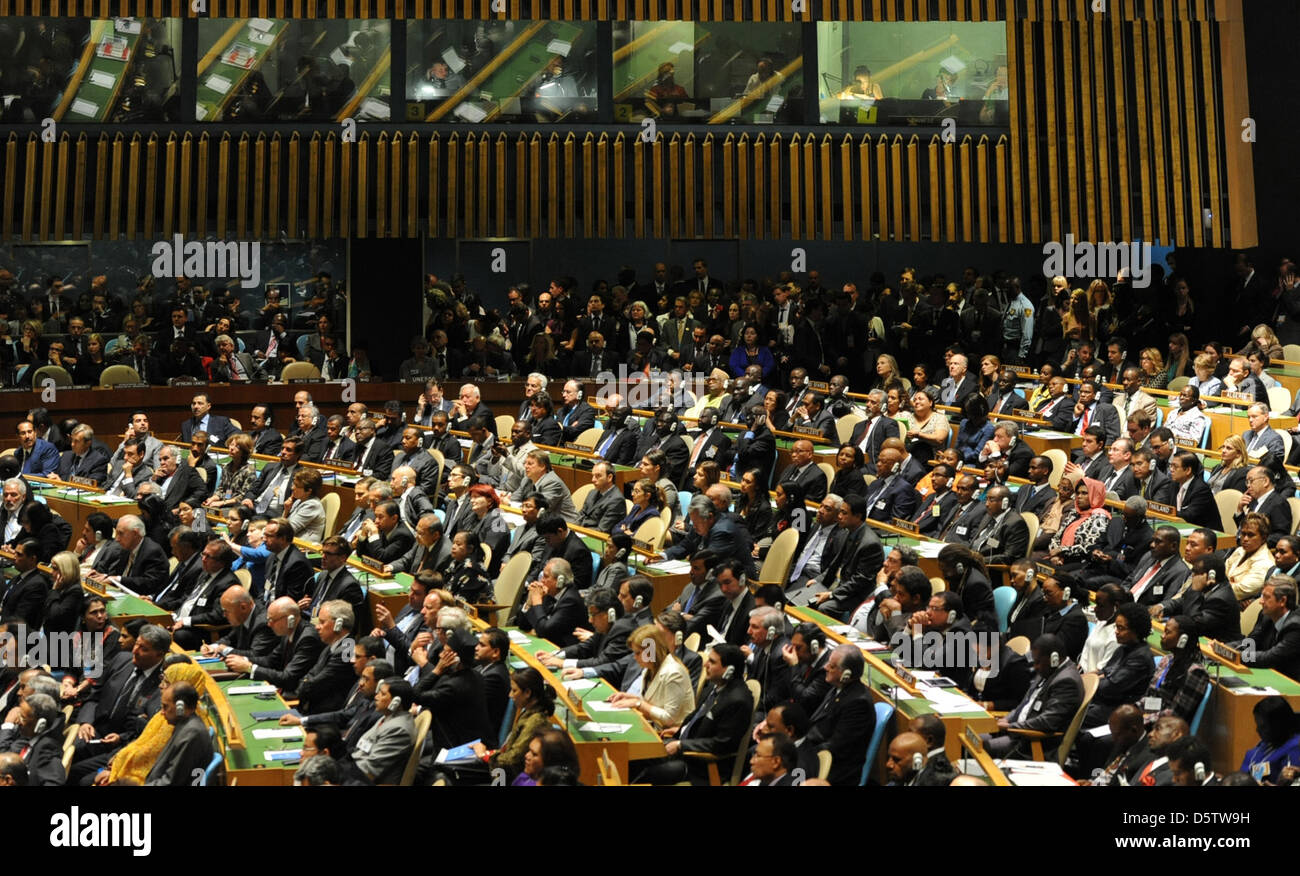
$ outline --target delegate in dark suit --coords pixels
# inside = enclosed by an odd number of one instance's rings
[[[719,767],[721,773],[729,766],[725,759],[734,754],[744,742],[754,711],[753,700],[743,678],[738,674],[720,686],[710,685],[697,709],[683,721],[679,736],[681,752],[704,753],[722,758]],[[707,766],[704,761],[686,758],[687,773],[694,785],[707,783]]]
[[[960,498],[950,489],[941,494],[932,491],[922,502],[920,506],[912,517],[913,522],[917,523],[920,533],[934,538],[941,529],[944,522],[960,503]]]
[[[259,606],[244,624],[230,628],[224,636],[218,640],[217,644],[231,648],[233,653],[245,657],[254,662],[267,659],[274,651],[279,641],[278,637],[270,628],[267,622],[265,609]]]
[[[67,481],[72,477],[88,478],[98,484],[104,485],[108,474],[109,456],[97,448],[92,447],[78,460],[75,451],[69,450],[62,454],[57,471],[59,479]]]
[[[206,430],[209,437],[209,442],[223,447],[227,437],[237,431],[229,419],[225,416],[209,413],[207,417],[208,421]],[[181,440],[185,443],[189,443],[201,420],[197,422],[191,417],[185,419],[181,424],[180,432]]]
[[[883,479],[879,479],[867,487],[866,498],[869,518],[888,523],[895,517],[909,519],[915,514],[921,499],[919,492],[906,480],[900,474]]]
[[[1268,535],[1274,537],[1290,534],[1292,522],[1291,510],[1287,499],[1280,494],[1276,490],[1272,490],[1261,504],[1258,500],[1254,500],[1246,513],[1260,513],[1265,515],[1269,518],[1270,524]],[[1245,514],[1238,512],[1234,518],[1239,527],[1244,521]]]
[[[452,748],[480,738],[486,744],[495,747],[497,728],[490,725],[484,692],[484,677],[477,672],[467,667],[440,676],[430,672],[420,679],[415,692],[417,703],[431,711],[433,718],[431,729],[433,741],[438,748]]]
[[[264,589],[264,600],[267,604],[278,596],[291,596],[296,602],[307,594],[308,585],[314,574],[314,570],[304,554],[296,546],[290,545],[281,559],[273,555],[267,561],[267,570]]]
[[[870,526],[863,524],[847,533],[843,549],[826,571],[823,579],[832,594],[830,600],[822,604],[821,611],[838,616],[854,609],[868,596],[874,585],[876,575],[884,564],[884,550],[879,538]]]
[[[169,511],[175,511],[182,502],[195,506],[201,504],[208,492],[206,485],[196,468],[181,462],[172,476],[163,495],[164,503]],[[157,472],[154,479],[157,480]]]
[[[16,577],[8,586],[0,603],[0,621],[23,620],[32,631],[39,629],[43,623],[46,599],[51,589],[51,580],[37,569],[32,569]]]
[[[171,735],[148,774],[145,784],[151,786],[187,787],[197,784],[196,777],[201,776],[213,757],[212,743],[206,726],[197,714],[192,714],[176,723]]]
[[[742,559],[746,564],[746,575],[753,575],[752,548],[752,540],[747,529],[728,513],[719,512],[703,537],[691,526],[690,531],[682,541],[668,549],[665,555],[668,559],[680,559],[692,556],[702,548],[711,552],[715,557],[724,558],[728,557]]]
[[[859,783],[866,755],[866,750],[875,727],[875,710],[867,688],[860,680],[855,679],[844,685],[828,690],[821,704],[811,716],[812,725],[804,744],[832,753],[832,765],[828,780],[833,785],[853,786]]]
[[[380,531],[370,538],[359,541],[356,547],[357,556],[372,557],[383,563],[391,563],[410,551],[414,543],[414,535],[404,523],[398,522],[388,533]]]
[[[1224,579],[1199,590],[1190,585],[1181,595],[1162,602],[1164,617],[1171,617],[1180,614],[1191,616],[1202,636],[1222,642],[1235,641],[1240,638],[1240,609],[1230,582]]]
[[[315,665],[324,647],[315,629],[305,622],[288,636],[282,638],[266,663],[256,663],[250,670],[250,679],[269,682],[291,696],[296,692],[299,683]]]
[[[1250,649],[1243,649],[1243,662],[1250,666],[1274,669],[1292,679],[1300,678],[1300,622],[1293,608],[1283,618],[1281,627],[1269,617],[1262,612],[1248,640],[1253,642],[1253,657],[1248,653]],[[1246,642],[1236,644],[1237,648],[1242,649]]]
[[[320,650],[313,665],[299,682],[296,691],[299,702],[299,711],[304,714],[313,714],[338,710],[344,705],[348,691],[356,679],[352,664],[353,650],[350,639],[344,638]]]
[[[1198,526],[1205,527],[1218,531],[1222,529],[1222,522],[1213,492],[1199,475],[1193,475],[1188,483],[1182,502],[1177,505],[1177,495],[1180,488],[1175,482],[1173,494],[1177,510],[1177,515],[1187,522]]]
[[[896,438],[900,437],[900,428],[897,420],[882,415],[871,419],[860,422],[855,428],[849,442],[863,449],[864,455],[868,464],[874,464],[884,441],[891,437]],[[868,438],[869,432],[869,440],[864,448],[863,441]]]
[[[735,467],[739,473],[753,467],[761,471],[760,483],[765,484],[769,483],[776,460],[775,436],[766,428],[761,428],[753,431],[753,437],[747,437],[748,433],[737,438],[734,444]]]
[[[614,525],[624,518],[626,505],[623,495],[616,487],[612,486],[603,493],[593,489],[586,498],[576,522],[580,525],[606,532],[612,532]]]
[[[793,482],[804,488],[805,498],[809,501],[819,502],[826,497],[828,485],[824,472],[812,461],[801,467],[792,462],[782,473],[776,482],[781,483]]]
[[[566,405],[560,408],[555,412],[555,416],[560,425],[563,441],[575,441],[578,435],[594,426],[595,420],[595,410],[587,402],[580,400],[570,408]]]
[[[519,616],[518,625],[521,630],[549,640],[558,646],[565,647],[578,643],[573,631],[587,620],[587,608],[576,584],[571,583],[554,596],[544,597],[541,604],[527,607]]]
[[[1027,555],[1029,544],[1029,534],[1027,525],[1019,513],[1011,510],[1002,514],[1000,520],[986,521],[985,528],[977,533],[972,543],[990,564],[1008,564]]]
[[[151,596],[168,582],[168,562],[160,546],[146,537],[138,546],[135,559],[128,574],[122,575],[130,559],[130,552],[124,551],[117,541],[103,549],[94,563],[94,569],[110,576],[121,576],[122,585],[137,593]]]
[[[283,442],[283,435],[276,430],[268,427],[255,433],[251,433],[255,440],[253,453],[265,455],[278,456]]]

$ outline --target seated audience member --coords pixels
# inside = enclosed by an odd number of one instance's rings
[[[863,680],[865,661],[860,650],[854,645],[841,645],[834,649],[826,665],[826,680],[830,686],[821,703],[810,717],[811,726],[807,737],[809,746],[832,753],[832,766],[827,781],[833,785],[855,785],[860,783],[867,746],[875,725],[875,713],[870,694]]]
[[[1034,669],[1037,676],[1020,703],[997,723],[1001,732],[996,736],[984,734],[985,747],[993,757],[1024,756],[1030,746],[1014,732],[1021,729],[1049,733],[1064,733],[1083,700],[1083,684],[1077,666],[1070,658],[1060,637],[1047,633],[1034,641],[1032,648]]]
[[[1300,731],[1294,710],[1284,697],[1275,695],[1262,698],[1254,705],[1253,714],[1259,742],[1244,755],[1240,770],[1252,776],[1259,784],[1277,785],[1286,767],[1300,767]]]
[[[1167,749],[1172,776],[1172,784],[1183,787],[1197,787],[1216,786],[1222,784],[1222,779],[1212,769],[1210,752],[1206,744],[1191,736],[1184,736],[1169,745]]]
[[[1166,619],[1161,636],[1161,649],[1168,653],[1157,661],[1156,668],[1145,696],[1140,702],[1149,715],[1156,712],[1162,715],[1172,714],[1190,722],[1201,705],[1210,682],[1209,675],[1202,662],[1198,632],[1194,622],[1184,614]]]
[[[509,731],[498,750],[492,751],[480,741],[473,746],[476,756],[483,760],[491,770],[503,769],[511,781],[523,773],[529,745],[535,736],[550,726],[556,699],[555,691],[535,668],[525,667],[510,675],[509,699],[515,704],[515,715]]]
[[[666,632],[653,623],[638,627],[628,638],[630,653],[640,670],[639,677],[633,686],[637,692],[619,692],[610,698],[611,705],[622,705],[632,708],[659,728],[679,725],[695,708],[694,686],[687,669],[674,653]]]
[[[1181,593],[1149,608],[1153,617],[1182,614],[1189,616],[1203,636],[1222,642],[1231,642],[1240,639],[1240,607],[1225,573],[1223,560],[1213,553],[1196,556],[1191,565],[1191,573]]]
[[[369,782],[375,784],[396,784],[401,778],[415,744],[415,729],[409,706],[415,701],[414,691],[409,683],[399,677],[393,676],[379,681],[374,696],[374,711],[379,717],[360,739],[350,759],[358,772]]]
[[[1124,704],[1111,711],[1107,719],[1110,741],[1110,752],[1105,758],[1105,766],[1093,772],[1093,778],[1081,783],[1093,786],[1132,785],[1155,758],[1150,749],[1149,740],[1140,709],[1131,704]]]
[[[1296,615],[1297,588],[1296,579],[1286,575],[1274,575],[1265,585],[1260,599],[1261,607],[1259,618],[1249,637],[1235,646],[1242,651],[1242,662],[1249,666],[1274,669],[1292,679],[1300,679],[1300,616]]]
[[[524,760],[523,771],[512,781],[511,786],[533,786],[549,784],[576,784],[576,777],[580,770],[577,752],[569,734],[559,729],[549,727],[536,732],[529,741]]]
[[[186,681],[179,681],[163,689],[161,695],[161,712],[173,730],[146,777],[145,784],[151,786],[187,787],[195,784],[195,776],[201,776],[212,759],[213,745],[208,729],[198,714],[199,691]]]
[[[1146,640],[1151,628],[1149,612],[1138,604],[1130,602],[1115,608],[1114,628],[1117,647],[1099,671],[1100,678],[1097,689],[1085,715],[1084,727],[1103,725],[1115,708],[1123,704],[1136,702],[1149,686],[1152,668],[1152,654]]]

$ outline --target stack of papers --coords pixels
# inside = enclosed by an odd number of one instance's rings
[[[294,726],[292,727],[252,729],[253,738],[261,740],[283,738],[281,739],[298,738],[303,737],[302,728]]]
[[[922,684],[920,689],[934,711],[940,714],[979,712],[984,711],[979,705],[969,698],[961,694],[945,689]]]
[[[519,631],[513,629],[508,631],[508,636],[512,644],[523,645],[528,645],[531,641],[528,637]]]
[[[1007,760],[1000,762],[999,766],[1015,786],[1073,786],[1077,783],[1068,777],[1057,763],[1053,761],[1042,762],[1022,760]]]
[[[600,723],[594,722],[587,722],[579,726],[579,730],[586,733],[612,734],[623,733],[629,730],[631,726],[627,724],[607,723]]]
[[[598,682],[594,679],[576,679],[564,682],[565,688],[571,692],[578,692],[588,690],[596,686]]]
[[[404,585],[397,582],[379,581],[374,581],[367,586],[369,590],[387,593],[400,591],[404,589]]]
[[[251,694],[274,693],[275,687],[270,685],[254,684],[249,684],[245,685],[236,685],[226,689],[227,696],[232,695]]]
[[[599,713],[622,712],[631,711],[625,707],[614,706],[604,701],[594,700],[585,703],[585,708],[589,711]]]
[[[933,559],[937,558],[938,553],[945,545],[944,543],[932,541],[921,541],[916,546],[917,555],[922,558]]]
[[[665,560],[660,562],[649,564],[644,567],[669,574],[680,574],[689,573],[690,567],[689,561],[681,560]]]

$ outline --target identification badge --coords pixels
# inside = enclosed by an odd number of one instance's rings
[[[997,548],[1001,545],[999,539],[993,538],[988,538],[987,545],[992,548]]]
[[[881,510],[885,509],[887,503],[883,500],[876,502],[875,507],[876,509]]]
[[[1271,764],[1267,761],[1253,764],[1250,770],[1251,775],[1258,781],[1262,781],[1266,777],[1270,775],[1271,769]]]
[[[1144,710],[1148,712],[1158,712],[1162,707],[1162,700],[1160,697],[1152,696],[1144,697]]]
[[[942,511],[941,507],[937,503],[931,507],[931,516],[935,518],[941,517]]]
[[[960,536],[965,536],[967,533],[967,526],[960,526],[956,528],[955,533]]]
[[[1040,711],[1043,705],[1043,701],[1037,701],[1034,703],[1033,710],[1034,712]]]
[[[206,597],[202,597],[197,600],[197,606],[201,607],[205,607],[209,601]]]
[[[368,754],[371,750],[373,743],[372,739],[363,739],[358,742],[358,749],[364,753]]]

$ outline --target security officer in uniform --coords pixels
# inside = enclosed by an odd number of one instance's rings
[[[1003,334],[1004,338],[1004,349],[1002,357],[1002,363],[1023,363],[1028,355],[1032,341],[1034,318],[1034,307],[1017,284],[1014,288],[1016,295],[1010,301],[1004,314]]]

